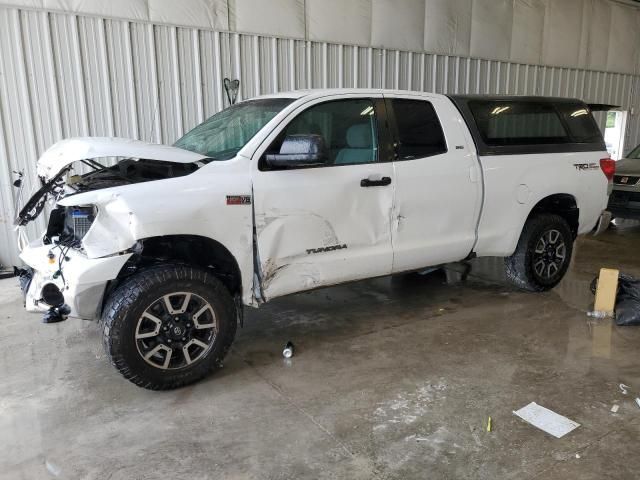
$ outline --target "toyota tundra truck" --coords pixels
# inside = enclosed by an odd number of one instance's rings
[[[503,256],[507,278],[518,288],[540,292],[556,286],[568,269],[577,235],[600,231],[608,225],[608,186],[616,170],[588,105],[577,99],[536,97],[444,95],[403,91],[339,89],[299,91],[266,96],[240,102],[212,116],[170,146],[119,138],[71,138],[52,145],[37,162],[38,192],[19,206],[16,218],[25,268],[19,270],[27,310],[44,312],[44,322],[62,321],[68,316],[99,321],[107,356],[125,378],[148,389],[171,389],[199,380],[219,365],[232,343],[245,306],[257,307],[277,297],[341,283],[411,271],[482,256]],[[48,214],[47,228],[37,240],[28,241],[23,228],[44,211]]]

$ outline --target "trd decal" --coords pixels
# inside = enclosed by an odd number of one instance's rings
[[[226,198],[226,204],[229,205],[250,205],[251,203],[251,196],[249,195],[227,195]]]
[[[309,249],[306,250],[307,254],[312,254],[337,250],[344,249],[348,248],[346,244],[341,244],[343,245],[336,245],[325,247]]]
[[[598,164],[596,163],[580,163],[578,164],[574,164],[574,166],[578,171],[591,170],[595,170],[600,168]]]

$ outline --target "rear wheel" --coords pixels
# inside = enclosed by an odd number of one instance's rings
[[[112,363],[124,377],[139,386],[155,390],[176,388],[199,380],[218,366],[227,352],[235,336],[236,326],[235,306],[231,296],[222,283],[208,272],[188,266],[175,265],[150,268],[135,275],[123,282],[111,295],[105,307],[103,317],[103,340],[106,352]]]
[[[532,291],[543,291],[551,289],[559,283],[565,274],[569,266],[572,253],[574,237],[565,219],[557,215],[551,214],[541,214],[533,217],[528,220],[522,232],[516,250],[512,256],[505,259],[505,267],[508,280],[517,287]]]

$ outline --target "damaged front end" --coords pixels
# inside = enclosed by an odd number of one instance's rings
[[[134,241],[124,231],[122,220],[129,221],[130,211],[118,198],[117,187],[189,175],[209,161],[202,155],[177,148],[125,139],[105,138],[82,138],[65,140],[54,145],[38,160],[37,172],[40,184],[33,195],[21,205],[22,191],[16,199],[17,212],[14,221],[20,237],[21,258],[28,267],[17,271],[25,297],[25,305],[28,311],[46,312],[44,321],[48,323],[64,320],[68,315],[88,319],[96,319],[108,281],[115,279],[126,262],[133,254]],[[50,212],[46,230],[39,239],[31,242],[26,239],[25,226],[40,216],[47,207]],[[103,189],[106,193],[99,198],[91,192]],[[17,181],[16,186],[22,190],[22,181]],[[112,189],[109,195],[105,189]]]

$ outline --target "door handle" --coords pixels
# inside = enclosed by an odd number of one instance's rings
[[[363,187],[386,186],[391,184],[391,178],[389,177],[382,177],[381,179],[377,180],[372,180],[368,178],[362,179],[359,186]]]

